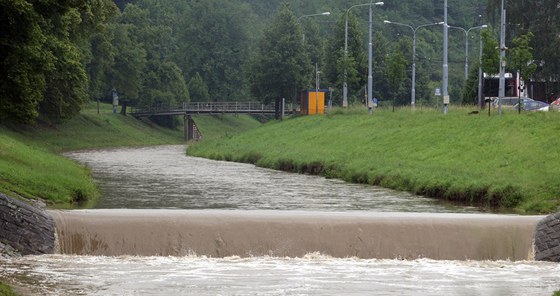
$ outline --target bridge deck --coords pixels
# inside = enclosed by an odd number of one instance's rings
[[[131,113],[133,116],[140,117],[154,116],[175,115],[202,114],[271,114],[275,114],[275,107],[273,104],[265,105],[259,102],[184,102],[179,106],[157,106],[145,108],[132,108]],[[294,110],[286,106],[284,112],[290,112]]]

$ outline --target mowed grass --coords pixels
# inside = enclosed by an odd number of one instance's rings
[[[210,158],[254,163],[260,166],[303,173],[318,174],[351,182],[366,183],[442,199],[483,206],[496,210],[514,211],[520,213],[546,213],[556,211],[560,203],[560,138],[560,113],[525,113],[520,115],[506,111],[501,117],[494,113],[490,116],[483,112],[469,116],[470,108],[452,108],[447,116],[433,109],[402,109],[392,112],[388,110],[377,110],[371,117],[362,109],[334,110],[327,116],[303,116],[279,122],[273,122],[247,132],[218,139],[212,139],[198,143],[188,148],[188,154]]]
[[[85,168],[64,157],[60,156],[40,147],[26,144],[4,134],[0,134],[0,192],[10,195],[15,195],[27,198],[42,198],[52,204],[65,204],[80,203],[96,197],[97,190],[90,177],[89,171]]]
[[[195,115],[193,118],[202,135],[204,140],[230,136],[231,135],[256,128],[262,125],[258,120],[251,116],[247,115]]]

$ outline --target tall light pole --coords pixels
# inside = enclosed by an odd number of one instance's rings
[[[447,115],[449,102],[448,85],[448,12],[448,4],[447,6],[448,1],[444,0],[444,15],[443,38],[443,77],[442,82],[443,104],[443,113]]]
[[[319,64],[315,63],[315,67],[316,85],[315,97],[316,105],[316,113],[318,113],[318,101],[319,97],[318,95],[319,83],[319,79],[318,77],[319,73],[318,69],[318,65]],[[322,12],[324,13],[311,14],[307,15],[303,15],[297,18],[298,22],[300,22],[301,19],[306,17],[323,16],[329,16],[330,14],[330,12]],[[302,33],[303,36],[302,41],[304,45],[305,43],[305,33]]]
[[[373,101],[372,100],[373,83],[372,68],[372,7],[370,4],[369,9],[369,18],[368,33],[369,37],[368,46],[368,83],[367,96],[367,100],[365,103],[366,109],[368,106],[369,102]]]
[[[478,82],[478,105],[482,110],[483,104],[483,100],[482,95],[483,97],[482,90],[482,81],[483,77],[482,68],[482,57],[483,51],[482,34],[480,34],[479,37],[479,53]]]
[[[369,2],[371,3],[360,4],[354,5],[347,9],[345,19],[345,33],[344,50],[345,66],[344,70],[343,93],[343,107],[347,107],[348,105],[347,95],[348,93],[347,80],[347,69],[348,49],[348,15],[351,9],[356,7],[363,6],[369,6],[370,8],[370,18],[371,16],[371,6],[373,5],[380,6],[384,5],[384,2],[374,2],[376,3]],[[371,20],[370,22],[370,35],[371,33]]]
[[[461,27],[453,26],[449,26],[449,28],[458,29],[462,30],[465,35],[465,80],[468,80],[468,58],[469,54],[468,51],[468,35],[470,31],[474,29],[478,29],[487,28],[487,25],[480,25],[482,26],[477,26],[469,28],[470,29],[465,29]]]
[[[413,46],[412,69],[412,75],[411,98],[411,107],[415,108],[415,96],[416,64],[416,34],[417,30],[423,27],[431,26],[436,25],[440,25],[444,23],[442,22],[425,24],[414,27],[410,25],[384,20],[385,25],[386,24],[391,24],[403,26],[407,27],[411,29],[413,33]]]
[[[330,12],[322,12],[324,13],[312,14],[307,15],[303,15],[297,18],[298,22],[300,22],[301,19],[306,17],[321,16],[329,16],[330,14]],[[305,44],[305,33],[303,33],[302,36],[303,44]]]
[[[499,84],[498,107],[498,113],[502,115],[502,100],[505,95],[505,53],[506,49],[505,42],[505,30],[506,12],[504,8],[504,0],[501,0],[501,22],[500,45],[500,61]]]

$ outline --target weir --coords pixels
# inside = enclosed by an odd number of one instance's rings
[[[50,211],[56,223],[60,253],[67,254],[115,256],[124,255],[153,256],[180,256],[196,254],[200,256],[219,257],[237,256],[244,257],[259,256],[300,257],[313,252],[340,258],[344,257],[403,259],[429,258],[444,260],[523,260],[532,259],[535,226],[543,216],[514,216],[483,214],[386,213],[372,212],[320,212],[274,211],[188,210],[135,210],[116,209],[112,210],[90,210]]]

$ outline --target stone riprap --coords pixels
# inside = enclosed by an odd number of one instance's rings
[[[46,211],[0,193],[0,256],[13,256],[17,254],[25,255],[53,253],[55,248],[55,226],[51,216]]]
[[[560,212],[549,216],[538,222],[535,234],[535,260],[544,261],[560,262]]]

